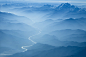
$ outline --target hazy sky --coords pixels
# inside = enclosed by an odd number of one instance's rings
[[[54,2],[52,3],[61,2],[69,2],[82,3],[86,3],[86,0],[0,0],[1,1],[22,1],[35,2]]]

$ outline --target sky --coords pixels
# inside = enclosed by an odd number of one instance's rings
[[[86,3],[86,0],[0,0],[1,1],[22,1],[20,2],[24,1],[23,2],[29,1],[27,2],[51,2],[49,3],[53,2],[52,3],[62,2],[66,2],[79,3]]]

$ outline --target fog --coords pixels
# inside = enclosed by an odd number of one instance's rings
[[[86,10],[85,8],[81,8],[77,6],[70,3],[59,3],[55,4],[49,3],[41,3],[43,4],[37,3],[27,3],[29,4],[23,3],[7,3],[3,4],[0,4],[1,5],[0,8],[0,56],[3,57],[53,57],[51,56],[58,57],[68,57],[73,56],[78,57],[79,55],[82,56],[80,53],[83,53],[83,55],[85,57],[86,55],[85,55],[83,50],[86,50]]]

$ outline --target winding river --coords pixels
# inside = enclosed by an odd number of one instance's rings
[[[24,46],[20,47],[25,50],[23,52],[27,51],[28,49],[27,48],[32,46],[37,43],[37,42],[34,41],[30,38],[32,37],[40,34],[41,32],[42,31],[38,28],[40,30],[38,34],[33,35],[28,38],[28,40],[29,40],[34,43],[34,44],[28,46]]]

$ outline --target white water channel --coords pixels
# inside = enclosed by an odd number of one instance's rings
[[[40,34],[41,33],[41,29],[38,34],[33,35],[28,38],[28,40],[29,40],[34,43],[34,44],[27,46],[23,46],[20,48],[24,49],[23,53],[24,52],[28,50],[27,48],[32,46],[38,42],[33,41],[31,38],[32,37]],[[39,29],[39,28],[38,27],[38,29]]]

